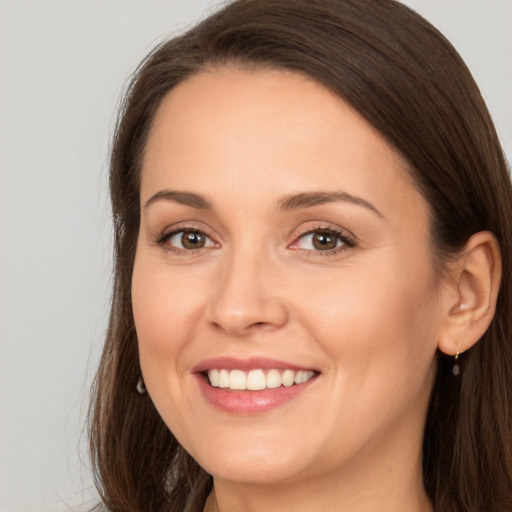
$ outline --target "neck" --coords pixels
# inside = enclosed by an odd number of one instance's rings
[[[265,495],[266,491],[237,494],[227,494],[224,488],[217,491],[213,490],[209,497],[204,510],[206,512],[282,512],[292,510],[296,512],[338,512],[342,510],[346,512],[380,512],[384,510],[393,510],[393,512],[433,512],[432,505],[423,489],[411,492],[406,495],[398,496],[394,493],[388,493],[378,502],[375,495],[372,499],[362,499],[358,496],[347,496],[347,499],[338,501],[331,496],[315,496],[311,500],[311,494],[294,490],[293,494],[287,493],[272,493]],[[220,496],[218,498],[216,492],[220,492]]]

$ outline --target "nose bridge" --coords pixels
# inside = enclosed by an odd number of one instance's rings
[[[233,248],[224,260],[216,282],[216,288],[209,306],[209,321],[230,334],[240,336],[256,330],[266,330],[279,327],[286,323],[288,316],[285,304],[278,289],[276,280],[278,269],[265,250],[257,250],[251,243]]]

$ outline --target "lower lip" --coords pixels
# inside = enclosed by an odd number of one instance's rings
[[[304,383],[287,387],[281,386],[278,388],[267,389],[256,391],[249,391],[245,390],[241,391],[233,390],[211,386],[203,374],[196,374],[199,386],[206,400],[220,410],[231,413],[254,415],[272,410],[285,404],[296,398],[307,389],[312,382],[316,380],[316,376]]]

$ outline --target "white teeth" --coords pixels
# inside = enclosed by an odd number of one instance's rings
[[[259,370],[254,370],[250,371],[247,377],[247,383],[246,388],[249,390],[261,390],[267,387],[266,379],[265,375],[262,370],[258,369]]]
[[[295,377],[295,372],[292,370],[285,370],[282,375],[282,384],[287,387],[293,386]]]
[[[233,370],[230,372],[229,383],[229,388],[236,390],[245,390],[247,387],[247,379],[244,372],[240,370]]]
[[[312,371],[298,371],[295,376],[294,383],[296,384],[300,384],[305,382],[312,378],[314,374]]]
[[[262,390],[266,388],[272,389],[282,386],[288,387],[306,382],[314,376],[314,372],[302,370],[296,371],[290,369],[282,371],[275,369],[268,370],[266,373],[261,369],[256,369],[252,370],[247,373],[241,370],[212,369],[208,371],[208,377],[212,387],[228,388],[234,390],[248,390],[253,391]]]
[[[278,370],[274,369],[272,369],[267,373],[266,378],[266,387],[269,388],[276,388],[280,387],[282,383],[281,378],[281,374]]]
[[[230,384],[230,373],[226,370],[220,370],[219,374],[219,378],[218,385],[221,388],[229,388]]]
[[[215,387],[219,387],[219,370],[214,370],[211,370],[208,375],[212,386]]]

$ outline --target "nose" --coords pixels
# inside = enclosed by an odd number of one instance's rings
[[[279,271],[262,256],[248,250],[223,262],[223,267],[220,272],[207,309],[208,320],[215,328],[220,329],[232,336],[243,337],[255,332],[269,331],[280,328],[286,324],[289,316],[284,295],[284,284],[280,278]]]

